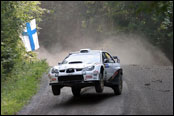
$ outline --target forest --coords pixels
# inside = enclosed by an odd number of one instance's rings
[[[61,2],[48,2],[44,1],[46,2],[42,2],[41,6],[50,10],[49,14],[44,15],[43,19],[44,21],[40,23],[40,26],[45,28],[40,31],[43,34],[40,34],[41,41],[41,45],[43,45],[50,53],[49,46],[54,46],[57,41],[63,42],[63,47],[69,47],[69,44],[66,44],[67,38],[72,38],[70,37],[78,38],[84,35],[90,36],[95,39],[100,40],[99,38],[103,38],[105,39],[110,36],[113,36],[121,34],[132,34],[130,33],[138,34],[145,37],[147,41],[148,41],[153,45],[161,49],[169,59],[173,62],[173,1],[148,1],[150,2],[142,1],[121,1],[123,2],[117,1],[89,1],[67,2],[69,1]]]
[[[40,60],[36,58],[36,54],[33,52],[26,52],[25,48],[22,41],[20,37],[19,37],[22,32],[25,23],[30,21],[31,19],[35,18],[39,22],[41,19],[41,15],[47,10],[40,7],[39,8],[40,2],[34,1],[36,2],[20,1],[1,1],[1,115],[5,115],[9,114],[13,115],[22,108],[24,104],[26,104],[31,97],[37,92],[38,84],[44,72],[47,72],[48,66],[47,62],[44,60]]]
[[[53,2],[55,1],[47,2],[43,2],[41,5],[36,2],[7,2],[3,1],[1,5],[1,64],[2,74],[9,73],[17,63],[23,61],[23,56],[26,59],[32,56],[32,52],[27,53],[24,48],[19,37],[21,30],[21,25],[30,20],[34,18],[39,22],[42,20],[44,20],[38,25],[50,28],[59,28],[51,34],[49,34],[52,29],[49,29],[45,32],[41,30],[40,41],[42,46],[46,46],[47,43],[52,42],[51,44],[54,44],[54,33],[58,33],[60,39],[64,40],[68,36],[74,33],[74,31],[78,31],[78,35],[83,34],[94,35],[98,34],[98,37],[110,35],[115,35],[121,33],[139,33],[147,37],[148,41],[150,41],[154,46],[158,46],[166,55],[173,63],[173,1],[153,1],[149,2],[139,1],[141,2],[135,1],[122,2],[114,1],[96,1],[62,2]],[[48,27],[50,23],[56,21],[57,23]],[[46,14],[41,19],[41,16],[44,12]],[[45,10],[48,8],[49,12]],[[39,4],[42,7],[38,7]]]

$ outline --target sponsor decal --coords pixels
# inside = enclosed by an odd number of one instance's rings
[[[105,68],[109,68],[109,64],[104,64],[105,66]]]
[[[117,71],[112,75],[112,79],[114,79],[114,78],[118,73],[118,71]]]

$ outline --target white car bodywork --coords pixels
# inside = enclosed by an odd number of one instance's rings
[[[102,59],[102,55],[103,51],[98,50],[82,49],[78,52],[70,53],[70,55],[69,56],[65,58],[63,62],[57,66],[52,67],[49,72],[50,83],[59,83],[59,82],[58,78],[64,76],[82,75],[83,75],[84,82],[91,81],[96,81],[100,80],[99,78],[99,74],[101,71],[101,67],[104,67],[104,70],[103,77],[106,82],[108,80],[114,76],[115,72],[120,69],[120,63],[114,61],[112,56],[109,56],[112,58],[113,62],[103,63]],[[71,73],[67,73],[68,68],[69,69],[74,69],[74,72]],[[57,72],[57,73],[54,72],[58,71]],[[86,52],[83,52],[84,51]]]
[[[99,50],[81,49],[83,50],[81,50],[77,52],[71,53],[64,59],[62,63],[58,63],[58,66],[55,66],[51,68],[49,72],[50,84],[52,88],[52,91],[54,95],[60,95],[61,89],[62,87],[66,86],[71,87],[73,95],[75,96],[79,96],[80,94],[81,89],[88,86],[95,86],[95,89],[97,93],[99,93],[103,92],[104,86],[106,86],[111,87],[116,95],[120,95],[122,91],[122,69],[120,66],[119,60],[117,56],[112,57],[109,53]],[[115,60],[113,59],[117,59],[117,63]]]

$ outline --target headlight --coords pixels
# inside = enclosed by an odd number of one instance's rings
[[[55,73],[54,68],[51,70],[51,73]]]
[[[90,71],[94,70],[95,66],[89,66],[87,67],[86,67],[82,70],[86,71]]]
[[[58,70],[59,69],[54,69],[54,67],[51,71],[51,73],[59,73]]]
[[[59,73],[58,69],[53,70],[56,72],[54,73]]]

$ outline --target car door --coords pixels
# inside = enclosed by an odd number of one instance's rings
[[[110,77],[112,77],[114,71],[113,64],[114,63],[116,62],[112,59],[112,58],[109,53],[105,52],[103,52],[103,61],[105,68],[105,77],[107,81]]]
[[[114,59],[115,63],[113,63],[113,71],[116,72],[119,68],[120,70],[120,61],[118,57],[117,58],[116,62]]]

